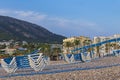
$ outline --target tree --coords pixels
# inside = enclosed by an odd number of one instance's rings
[[[75,48],[79,48],[80,42],[81,44],[80,40],[76,40],[78,39],[74,40],[74,44]],[[79,51],[76,52],[79,53]]]
[[[52,53],[53,51],[53,56],[56,56],[58,61],[59,53],[61,53],[61,49],[56,47],[57,48],[53,48]]]
[[[109,51],[110,49],[110,43],[106,43],[105,46],[106,53],[107,53],[111,52]]]
[[[96,51],[99,57],[101,57],[100,50],[99,52],[100,46],[96,46],[96,50],[98,51]]]
[[[71,42],[68,42],[68,41],[64,43],[64,46],[68,48],[67,51],[68,54],[70,49],[69,49],[71,46]]]
[[[83,42],[84,46],[89,45],[93,42],[90,40],[84,40]]]
[[[92,43],[92,41],[88,39],[87,39],[83,41],[84,46],[91,45]],[[86,52],[90,52],[92,49],[92,48],[90,48],[86,50],[88,51]]]
[[[5,43],[4,45],[0,45],[0,49],[5,49],[6,47]]]
[[[43,44],[41,47],[41,52],[46,56],[51,56],[51,53],[50,55],[51,51],[51,46],[48,44]]]

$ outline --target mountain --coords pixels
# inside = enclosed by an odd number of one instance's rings
[[[55,34],[40,26],[26,21],[16,19],[11,17],[5,16],[0,16],[0,40],[10,40],[8,39],[21,40],[19,41],[25,40],[29,42],[33,42],[33,41],[37,42],[48,43],[61,43],[62,41],[65,37],[60,35]]]

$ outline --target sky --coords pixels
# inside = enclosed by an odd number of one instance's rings
[[[67,37],[78,36],[85,36],[89,37],[100,36],[110,36],[114,34],[119,34],[120,32],[120,0],[0,0],[0,15],[13,17],[19,19],[34,23],[43,27],[54,33],[62,35]]]

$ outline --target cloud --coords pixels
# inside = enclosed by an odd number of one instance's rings
[[[23,17],[35,20],[44,20],[47,15],[40,14],[36,12],[30,11],[15,11],[14,14],[18,15],[18,16],[23,18]]]
[[[98,27],[98,25],[96,23],[92,22],[85,21],[79,20],[72,20],[64,18],[51,16],[50,15],[42,14],[38,12],[30,11],[22,11],[12,10],[0,9],[0,15],[9,16],[13,17],[27,21],[38,24],[39,25],[41,25],[46,28],[55,33],[61,34],[66,36],[79,35],[84,35],[88,34],[89,37],[89,34],[96,34],[96,32],[101,32],[104,30],[100,27]]]
[[[0,9],[0,15],[9,16],[17,18],[22,19],[29,21],[33,21],[34,22],[40,20],[38,21],[44,20],[47,15],[41,14],[36,12],[30,11],[20,11],[12,10],[8,10]]]

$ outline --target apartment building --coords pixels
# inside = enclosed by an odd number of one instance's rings
[[[113,51],[115,47],[114,46],[110,46],[114,44],[115,45],[117,44],[114,42],[111,43],[105,44],[100,46],[98,51],[96,47],[95,50],[95,52],[99,52],[102,56],[112,53],[112,49]],[[116,38],[120,38],[120,34],[116,34],[112,36],[104,36],[94,37],[93,40],[93,44],[97,44],[95,43],[101,42],[112,39]],[[118,40],[117,45],[120,45],[120,42]]]
[[[87,45],[85,42],[87,41],[91,41],[89,37],[81,36],[77,37],[73,36],[75,37],[71,37],[63,40],[63,53],[72,53],[70,51],[74,49],[76,47],[75,42],[76,39],[78,41],[78,45],[76,46],[81,47]],[[66,45],[66,43],[69,43],[69,45]]]

